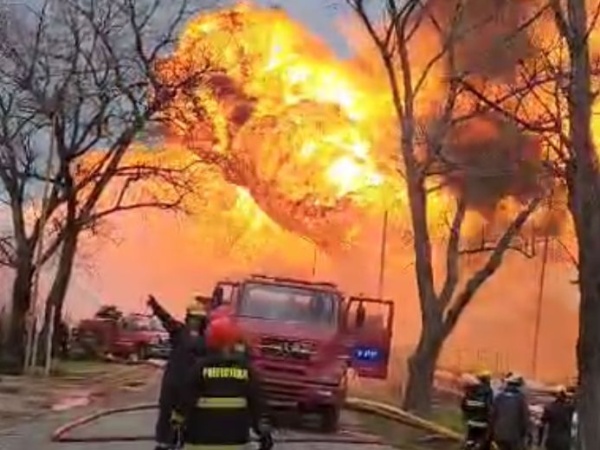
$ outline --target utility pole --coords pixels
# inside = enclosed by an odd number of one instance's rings
[[[316,276],[316,272],[318,253],[318,248],[316,244],[314,244],[313,247],[313,251],[312,270],[312,274],[313,280]]]
[[[542,263],[540,275],[538,293],[536,311],[536,315],[534,333],[534,338],[532,358],[532,374],[535,379],[537,376],[540,333],[542,314],[543,299],[547,264],[548,257],[549,243],[550,238],[548,233],[546,233],[543,244],[542,259]]]
[[[37,362],[38,335],[37,328],[37,316],[39,289],[39,283],[41,268],[41,261],[43,254],[43,248],[45,232],[45,228],[48,212],[48,204],[50,193],[50,187],[52,183],[50,179],[52,172],[55,149],[55,145],[54,132],[56,123],[53,117],[51,130],[50,141],[47,161],[46,166],[44,188],[42,198],[42,208],[40,220],[40,232],[36,248],[34,263],[34,271],[32,283],[32,287],[30,307],[27,316],[27,337],[24,364],[24,371],[35,367]]]
[[[378,288],[378,298],[383,298],[384,288],[385,271],[386,255],[387,239],[388,217],[388,210],[386,209],[384,213],[383,219],[382,230],[381,247],[380,258],[380,266]]]

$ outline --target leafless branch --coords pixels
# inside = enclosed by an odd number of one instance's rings
[[[511,244],[531,215],[536,210],[543,200],[543,195],[535,198],[522,210],[508,227],[498,241],[496,246],[491,250],[491,254],[484,265],[468,280],[463,290],[456,296],[445,313],[444,326],[446,333],[449,333],[455,326],[459,318],[464,310],[473,299],[478,290],[500,267],[504,257]]]
[[[74,0],[47,0],[40,10],[11,10],[11,26],[0,31],[0,149],[0,177],[12,205],[16,240],[34,246],[45,226],[69,199],[82,198],[76,223],[83,227],[96,216],[96,205],[113,177],[123,177],[121,161],[138,133],[151,121],[164,104],[186,85],[198,83],[205,68],[200,67],[186,79],[174,83],[156,76],[155,69],[172,45],[177,32],[190,13],[190,1],[178,2],[177,7],[159,6],[158,0],[96,0],[84,3]],[[33,182],[48,182],[52,184],[45,217],[38,217],[27,236],[23,210],[30,207],[24,196]],[[54,140],[58,162],[55,172],[49,177],[39,171],[38,156],[48,150],[39,147],[44,140]],[[74,180],[74,171],[81,160],[85,161],[92,152],[102,155],[87,178]],[[118,207],[109,210],[115,212],[122,209]],[[126,185],[133,183],[131,176]],[[83,199],[79,192],[87,193]],[[108,209],[100,217],[108,215]]]

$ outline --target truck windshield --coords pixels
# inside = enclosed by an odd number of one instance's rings
[[[248,283],[244,287],[239,306],[238,315],[242,316],[272,320],[299,322],[330,326],[336,324],[338,302],[334,293],[315,290],[307,288],[256,283]]]

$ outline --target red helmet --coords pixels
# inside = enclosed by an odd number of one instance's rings
[[[209,349],[218,350],[224,349],[232,347],[241,340],[241,334],[239,328],[231,318],[227,316],[222,316],[211,319],[205,334],[206,344]]]

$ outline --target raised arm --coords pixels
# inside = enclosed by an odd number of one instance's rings
[[[154,296],[150,295],[147,304],[151,309],[153,313],[161,322],[166,331],[170,334],[174,333],[180,329],[182,325],[182,323],[178,321],[165,309],[159,303]]]

